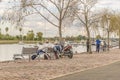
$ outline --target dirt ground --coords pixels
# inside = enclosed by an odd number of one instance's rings
[[[108,52],[95,53],[95,52],[92,54],[80,53],[82,54],[75,54],[73,58],[74,59],[70,59],[66,57],[65,57],[61,59],[55,60],[36,60],[28,62],[28,60],[24,61],[25,60],[19,60],[15,62],[13,61],[0,62],[0,80],[47,80],[57,77],[81,71],[88,69],[89,69],[105,65],[118,61],[120,61],[120,50],[118,49],[114,49]]]

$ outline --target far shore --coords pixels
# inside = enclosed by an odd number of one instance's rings
[[[21,41],[18,40],[0,40],[0,44],[17,44]],[[41,41],[23,41],[23,43],[30,44],[34,44],[39,42]]]
[[[120,61],[120,49],[112,49],[108,52],[109,51],[104,52],[100,52],[100,53],[93,52],[93,54],[89,54],[83,53],[85,54],[75,54],[73,58],[71,59],[70,59],[66,57],[56,60],[55,59],[51,60],[45,60],[41,59],[40,61],[38,60],[34,60],[29,62],[28,60],[18,60],[14,62],[15,61],[10,61],[0,62],[0,80],[49,80],[58,77],[82,71],[89,69],[106,65],[119,61]]]

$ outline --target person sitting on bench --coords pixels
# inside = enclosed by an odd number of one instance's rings
[[[59,55],[61,54],[62,50],[62,46],[60,44],[56,43],[55,44],[53,48],[54,52],[54,54],[56,59],[59,59]]]

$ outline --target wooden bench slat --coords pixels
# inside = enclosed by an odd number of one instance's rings
[[[37,52],[38,48],[27,48],[23,47],[22,52],[22,54],[32,54]]]

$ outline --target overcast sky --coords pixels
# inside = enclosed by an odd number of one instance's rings
[[[33,17],[37,15],[33,15],[32,17],[29,17],[29,20],[31,20],[26,22],[24,27],[23,28],[23,34],[27,34],[25,33],[29,30],[33,30],[36,34],[36,32],[43,32],[43,36],[51,37],[56,36],[58,36],[58,29],[54,27],[50,24],[47,22],[40,21],[42,20],[38,17]],[[98,0],[98,4],[95,6],[99,9],[104,8],[109,8],[115,10],[120,11],[120,0]],[[83,33],[84,29],[81,30],[81,28],[75,27],[71,27],[68,29],[69,28],[64,28],[63,33],[64,36],[68,36],[67,35],[71,36],[74,35],[72,36],[78,35]],[[1,24],[0,25],[0,29],[1,27],[2,33],[6,34],[5,33],[5,27],[9,27],[9,34],[14,35],[19,34],[19,30],[17,30],[8,23],[4,24],[5,25]],[[7,7],[11,5],[9,4],[8,6],[7,1],[8,0],[3,0],[2,4],[1,2],[0,5],[0,15],[1,17],[3,13],[5,8],[7,8]]]

